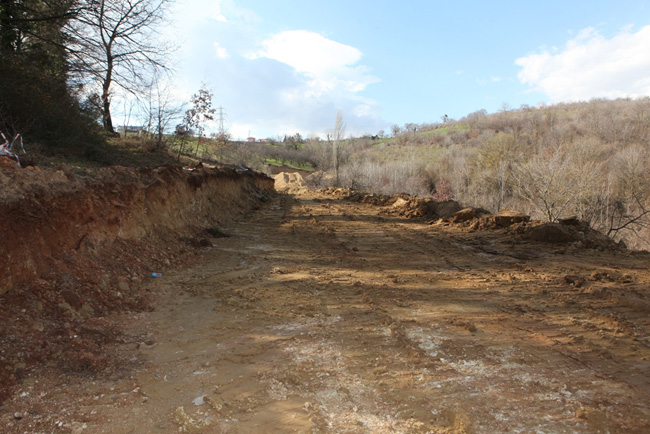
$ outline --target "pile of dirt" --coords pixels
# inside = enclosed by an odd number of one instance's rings
[[[530,216],[522,212],[505,209],[498,213],[493,214],[485,209],[472,207],[464,208],[454,200],[441,201],[404,194],[386,195],[379,195],[361,192],[350,189],[329,187],[318,191],[337,198],[384,207],[382,214],[397,215],[408,218],[431,220],[432,224],[445,226],[452,225],[465,228],[471,231],[503,229],[514,235],[520,235],[529,241],[569,245],[575,249],[586,248],[611,251],[623,250],[627,247],[622,241],[618,242],[591,228],[588,223],[571,218],[561,220],[557,223],[545,223],[531,220]]]
[[[453,224],[468,227],[470,231],[481,230],[509,228],[515,226],[518,228],[525,227],[530,221],[530,216],[520,212],[505,209],[498,213],[494,214],[482,208],[465,208],[455,213],[451,218],[444,218],[436,222],[436,224]]]
[[[31,166],[23,170],[8,158],[0,158],[0,238],[0,303],[4,311],[0,327],[0,401],[7,396],[9,385],[18,381],[33,367],[46,362],[75,370],[102,370],[115,364],[101,354],[101,347],[119,337],[119,329],[104,317],[115,312],[148,310],[152,308],[150,296],[142,287],[151,274],[190,259],[201,246],[211,246],[219,226],[260,206],[274,195],[272,179],[263,174],[229,169],[187,169],[174,165],[151,169],[130,169],[115,166],[91,174],[65,165],[50,171]],[[193,243],[196,238],[206,242]]]
[[[526,233],[526,237],[531,240],[540,242],[558,244],[569,244],[575,249],[587,248],[605,251],[619,251],[626,250],[626,245],[622,240],[618,242],[607,236],[591,228],[588,223],[572,219],[567,220],[562,220],[557,223],[543,223],[530,228]]]
[[[303,191],[307,188],[306,184],[302,176],[298,173],[282,172],[274,176],[275,184],[275,188],[278,192],[287,193],[295,193]]]
[[[416,218],[435,219],[451,217],[462,208],[458,202],[452,200],[442,201],[438,201],[428,198],[417,197],[402,193],[391,195],[380,195],[362,192],[350,189],[330,187],[318,191],[325,194],[336,197],[343,198],[350,201],[388,207],[382,211],[386,214],[402,216],[408,218]]]

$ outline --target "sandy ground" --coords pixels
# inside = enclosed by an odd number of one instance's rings
[[[433,225],[381,213],[381,207],[349,202],[314,192],[280,196],[247,219],[224,228],[231,237],[212,240],[214,245],[190,268],[172,270],[148,283],[157,300],[157,311],[124,315],[126,333],[122,343],[106,347],[125,361],[119,370],[93,376],[67,373],[29,377],[0,409],[0,424],[6,432],[143,433],[201,432],[210,433],[506,433],[650,433],[650,275],[648,254],[603,252],[552,244],[532,244],[502,231],[473,231],[453,225]]]

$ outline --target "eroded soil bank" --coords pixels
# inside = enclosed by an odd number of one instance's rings
[[[162,432],[251,433],[284,432],[378,433],[485,433],[510,432],[579,433],[647,433],[650,429],[650,257],[645,253],[585,247],[578,242],[538,242],[509,229],[476,230],[471,224],[434,224],[404,218],[387,207],[345,199],[329,193],[304,191],[294,196],[281,195],[248,217],[222,226],[229,237],[210,239],[214,245],[199,260],[174,269],[146,284],[157,308],[151,312],[123,314],[124,338],[104,345],[124,362],[93,373],[48,369],[32,372],[0,410],[0,424],[10,432],[95,432],[118,433]]]
[[[14,384],[28,378],[32,369],[44,365],[81,372],[97,372],[115,363],[105,353],[107,345],[120,339],[120,324],[110,316],[116,312],[152,310],[154,301],[146,287],[147,276],[179,264],[210,244],[212,238],[221,235],[220,227],[228,221],[240,218],[272,198],[274,194],[272,179],[262,174],[228,169],[186,168],[175,166],[136,170],[118,167],[104,169],[90,176],[79,169],[63,165],[59,170],[20,169],[12,159],[0,158],[0,304],[4,311],[0,329],[0,402],[10,393]]]

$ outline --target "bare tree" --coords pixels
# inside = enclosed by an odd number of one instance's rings
[[[341,143],[344,137],[345,133],[345,125],[343,122],[343,117],[342,112],[340,109],[337,113],[335,124],[331,139],[332,141],[333,156],[333,160],[336,178],[336,185],[339,186],[340,184],[340,164],[342,159],[341,153],[342,155]]]
[[[600,175],[599,165],[591,161],[579,161],[573,156],[564,152],[563,147],[558,147],[548,155],[538,154],[525,163],[516,165],[514,174],[517,182],[517,193],[545,216],[549,222],[555,221],[568,211],[574,211],[577,204],[591,193]]]
[[[214,114],[216,110],[212,105],[213,94],[204,83],[197,94],[192,95],[191,101],[192,105],[185,113],[185,121],[189,129],[195,129],[198,133],[198,139],[196,149],[196,154],[198,155],[200,146],[204,135],[206,123],[214,120]]]
[[[183,105],[177,104],[172,96],[168,86],[162,84],[157,76],[152,83],[148,86],[148,91],[142,103],[142,107],[145,118],[144,123],[149,133],[156,135],[156,146],[161,147],[163,143],[164,131],[168,130],[173,121],[179,119],[182,115],[184,109]]]
[[[231,137],[230,133],[229,133],[224,130],[213,134],[212,136],[214,145],[218,153],[220,163],[224,163],[224,156],[225,152],[229,150],[231,146],[231,142],[230,141]]]
[[[166,11],[171,0],[82,0],[82,6],[75,20],[71,21],[68,31],[74,40],[69,48],[74,58],[77,73],[88,78],[101,89],[102,119],[104,129],[109,132],[114,132],[111,114],[111,103],[113,92],[113,86],[117,86],[131,93],[136,93],[139,87],[147,82],[151,71],[167,69],[165,57],[170,51],[169,45],[160,42],[156,36],[157,28],[164,20]]]
[[[650,154],[646,148],[639,146],[634,146],[623,150],[616,156],[613,171],[615,180],[614,189],[607,203],[607,220],[603,228],[609,236],[615,237],[627,232],[641,238],[640,234],[650,227],[650,179],[647,175],[647,168],[650,161]],[[644,239],[646,247],[650,240]]]

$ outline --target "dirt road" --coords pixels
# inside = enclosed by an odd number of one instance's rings
[[[574,249],[567,245],[533,244],[503,231],[470,231],[466,228],[426,224],[381,213],[382,207],[344,201],[319,193],[305,193],[294,196],[282,195],[247,219],[224,228],[231,237],[214,239],[214,245],[192,268],[167,271],[161,279],[151,279],[151,288],[158,299],[156,312],[125,316],[128,339],[111,349],[128,361],[118,373],[94,378],[70,375],[26,381],[0,414],[0,422],[11,432],[54,432],[160,433],[183,432],[234,433],[309,432],[354,433],[493,433],[507,432],[570,433],[650,433],[650,256]]]

